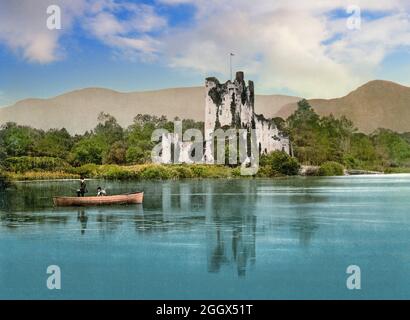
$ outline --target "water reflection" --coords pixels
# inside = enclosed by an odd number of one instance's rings
[[[78,210],[77,220],[78,222],[79,220],[81,227],[80,231],[82,235],[84,235],[87,228],[88,216],[86,214],[84,209],[80,209],[82,210]]]
[[[303,197],[299,196],[289,196],[289,201],[295,205],[294,211],[296,216],[296,219],[290,223],[290,225],[292,232],[296,232],[298,236],[300,244],[305,247],[309,246],[312,240],[315,233],[319,227],[315,217],[315,213],[317,212],[317,206],[311,204],[318,204],[326,201],[326,197],[320,196],[313,196],[306,192],[302,190]]]
[[[313,195],[309,188],[294,189],[291,181],[280,182],[276,189],[269,189],[270,183],[252,180],[226,180],[222,181],[205,181],[146,183],[112,183],[109,187],[113,194],[138,189],[145,191],[145,205],[89,208],[53,208],[51,204],[51,196],[67,194],[74,183],[56,183],[22,184],[4,194],[0,202],[0,230],[20,229],[24,227],[59,224],[66,226],[65,233],[79,232],[82,238],[108,238],[113,236],[128,237],[133,234],[154,236],[164,233],[179,233],[183,242],[190,233],[203,234],[205,242],[200,245],[206,250],[206,270],[211,273],[221,272],[225,268],[234,268],[236,274],[241,277],[245,276],[248,268],[255,264],[257,235],[271,236],[275,238],[275,230],[286,226],[290,232],[296,232],[301,246],[309,246],[319,226],[314,215],[315,204],[326,201],[326,195]],[[89,182],[91,189],[93,184],[98,185],[99,181]],[[65,231],[60,228],[59,232]]]

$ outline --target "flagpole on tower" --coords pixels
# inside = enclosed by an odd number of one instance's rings
[[[235,55],[232,53],[230,53],[230,78],[231,82],[233,80],[233,76],[232,63],[232,57]]]

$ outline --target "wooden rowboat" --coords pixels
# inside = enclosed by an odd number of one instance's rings
[[[53,197],[53,201],[55,206],[61,206],[65,207],[70,206],[93,206],[102,205],[125,204],[141,204],[143,201],[143,192],[138,192],[136,193],[125,194],[119,195],[108,196],[78,197]]]

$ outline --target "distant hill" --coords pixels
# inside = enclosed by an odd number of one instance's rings
[[[70,92],[48,99],[28,99],[20,101],[9,107],[0,108],[0,124],[11,121],[41,129],[60,128],[65,128],[72,133],[82,133],[95,127],[97,123],[97,115],[102,111],[115,116],[120,124],[125,127],[131,124],[136,114],[166,115],[169,119],[173,119],[177,116],[181,118],[200,120],[204,120],[205,96],[205,89],[201,87],[192,87],[190,88],[180,88],[141,92],[123,93],[107,89],[97,88],[88,88]],[[297,102],[301,98],[278,95],[257,95],[255,102],[255,108],[257,113],[263,114],[267,117],[273,117],[285,105]]]
[[[361,132],[370,133],[379,128],[384,128],[391,129],[398,132],[406,132],[410,131],[410,88],[390,81],[375,80],[367,83],[350,93],[346,96],[341,98],[325,100],[326,99],[313,99],[309,101],[312,106],[318,114],[323,115],[333,114],[337,117],[344,115],[349,119],[351,119]],[[276,115],[286,118],[296,110],[296,103],[291,103],[281,108]]]
[[[120,124],[125,127],[131,124],[134,117],[138,114],[165,115],[170,119],[177,117],[204,120],[205,92],[204,87],[189,87],[140,92],[123,93],[107,89],[97,88],[88,88],[70,92],[48,99],[28,99],[20,101],[10,107],[0,108],[0,124],[9,121],[44,129],[65,127],[70,133],[82,133],[95,127],[97,123],[97,115],[102,111],[109,113],[116,117]],[[388,81],[375,80],[365,84],[344,97],[333,99],[313,99],[309,101],[315,110],[321,115],[333,114],[337,117],[344,115],[353,121],[360,131],[369,133],[381,127],[391,129],[398,132],[410,132],[410,88]],[[280,95],[257,95],[255,99],[255,112],[269,117],[280,116],[286,119],[296,108],[296,102],[302,98]]]

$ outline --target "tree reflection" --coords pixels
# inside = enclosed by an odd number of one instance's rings
[[[323,194],[315,194],[307,184],[305,189],[302,181],[297,180],[270,181],[242,180],[212,180],[145,183],[142,188],[145,192],[144,205],[117,206],[86,208],[53,208],[51,201],[53,195],[67,194],[72,186],[78,183],[32,184],[20,184],[12,192],[7,190],[0,200],[0,226],[15,230],[26,225],[69,224],[80,226],[80,235],[86,237],[97,235],[102,238],[118,235],[129,236],[131,230],[133,236],[149,235],[157,236],[163,233],[179,233],[186,242],[188,237],[197,234],[205,240],[200,244],[200,248],[205,248],[204,264],[209,273],[218,273],[230,268],[240,277],[246,276],[248,270],[256,261],[256,237],[258,233],[272,238],[272,243],[284,236],[275,231],[296,233],[300,246],[309,246],[319,225],[316,219],[318,207],[330,200]],[[139,188],[131,182],[121,183],[111,185],[112,194]]]
[[[208,272],[219,272],[223,266],[235,265],[239,276],[244,276],[248,265],[255,263],[256,257],[255,253],[256,219],[254,207],[256,192],[254,185],[250,182],[238,184],[224,182],[220,184],[211,182],[193,184],[181,183],[164,183],[161,192],[161,202],[151,203],[149,208],[158,210],[161,214],[151,214],[147,211],[143,216],[135,217],[135,227],[137,232],[146,233],[165,232],[192,228],[202,224],[206,232],[206,241],[208,268]],[[230,190],[227,198],[226,191]]]
[[[256,224],[257,220],[254,214],[255,210],[254,206],[255,202],[256,192],[255,185],[250,182],[237,185],[232,184],[228,190],[233,193],[226,198],[217,187],[215,191],[210,185],[207,193],[213,195],[206,202],[207,222],[208,272],[219,272],[224,265],[235,265],[238,276],[245,276],[247,268],[249,264],[254,264],[256,260],[255,248],[256,238]],[[218,197],[224,197],[224,201],[219,201]]]
[[[87,228],[88,216],[86,214],[84,209],[80,209],[82,210],[78,210],[77,219],[80,223],[81,227],[80,231],[82,235],[84,235]]]

